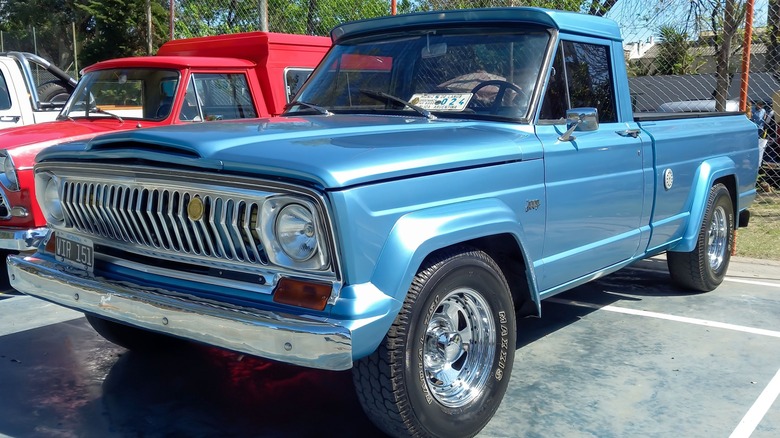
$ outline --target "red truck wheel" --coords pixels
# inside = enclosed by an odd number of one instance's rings
[[[732,200],[728,189],[722,184],[715,184],[710,191],[704,219],[700,228],[696,247],[690,252],[667,252],[667,263],[673,282],[685,288],[705,292],[713,290],[721,284],[727,271],[730,260],[734,231],[734,212]]]
[[[508,285],[498,265],[483,251],[467,250],[448,252],[430,261],[416,276],[408,293],[402,309],[380,347],[371,355],[357,362],[353,370],[354,381],[363,409],[379,428],[393,436],[473,436],[485,426],[499,406],[508,385],[516,344],[516,330],[512,299]]]

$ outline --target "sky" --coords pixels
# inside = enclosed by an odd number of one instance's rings
[[[689,11],[691,0],[619,0],[606,16],[616,21],[621,27],[625,42],[647,41],[651,36],[658,40],[658,29],[663,25],[680,25],[684,23]],[[754,27],[761,27],[766,25],[768,5],[768,0],[755,0],[753,24]],[[655,6],[651,6],[651,1],[655,1]]]

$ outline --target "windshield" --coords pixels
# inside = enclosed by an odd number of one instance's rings
[[[173,70],[137,68],[133,69],[114,69],[89,72],[83,76],[63,111],[60,117],[93,117],[97,118],[118,117],[130,119],[155,120],[165,119],[170,113],[179,80],[179,71]]]
[[[425,117],[427,111],[438,116],[526,119],[530,100],[540,73],[550,35],[545,29],[472,28],[425,30],[382,37],[346,41],[335,46],[298,95],[287,114],[316,113],[313,106],[335,113],[398,113]]]

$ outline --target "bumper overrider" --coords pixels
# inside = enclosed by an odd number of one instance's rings
[[[6,228],[0,227],[0,249],[22,251],[32,251],[37,249],[39,245],[47,235],[48,229],[45,227],[30,229]]]
[[[55,262],[36,256],[27,257],[13,255],[8,257],[8,271],[11,284],[14,288],[27,294],[87,313],[157,332],[296,365],[329,370],[346,370],[352,367],[352,340],[350,331],[344,327],[316,319],[207,301],[190,295],[97,278],[82,276],[76,271]]]

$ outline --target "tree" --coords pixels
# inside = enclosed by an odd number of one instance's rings
[[[146,0],[87,0],[75,6],[90,17],[87,24],[82,59],[88,64],[103,60],[120,57],[146,55],[147,51]],[[161,0],[153,0],[151,4],[152,12],[152,31],[153,47],[157,47],[167,39],[166,32],[168,13]]]
[[[74,26],[79,34],[84,28],[90,17],[74,8],[76,0],[6,0],[0,2],[0,30],[13,33],[30,42],[23,47],[15,48],[17,50],[34,51],[63,69],[67,69],[74,64],[74,57],[73,36],[71,30]],[[33,44],[33,34],[35,40]]]
[[[656,67],[655,74],[666,75],[683,75],[696,73],[697,67],[695,59],[691,54],[689,49],[692,47],[692,43],[687,32],[683,29],[668,25],[660,26],[659,32],[661,41],[659,47],[659,51],[656,60]]]
[[[693,0],[691,6],[696,20],[696,24],[702,28],[710,30],[714,36],[712,42],[715,48],[716,66],[716,86],[713,94],[716,104],[716,111],[725,111],[728,92],[734,68],[731,62],[732,56],[739,52],[740,24],[744,23],[746,9],[744,0]]]

